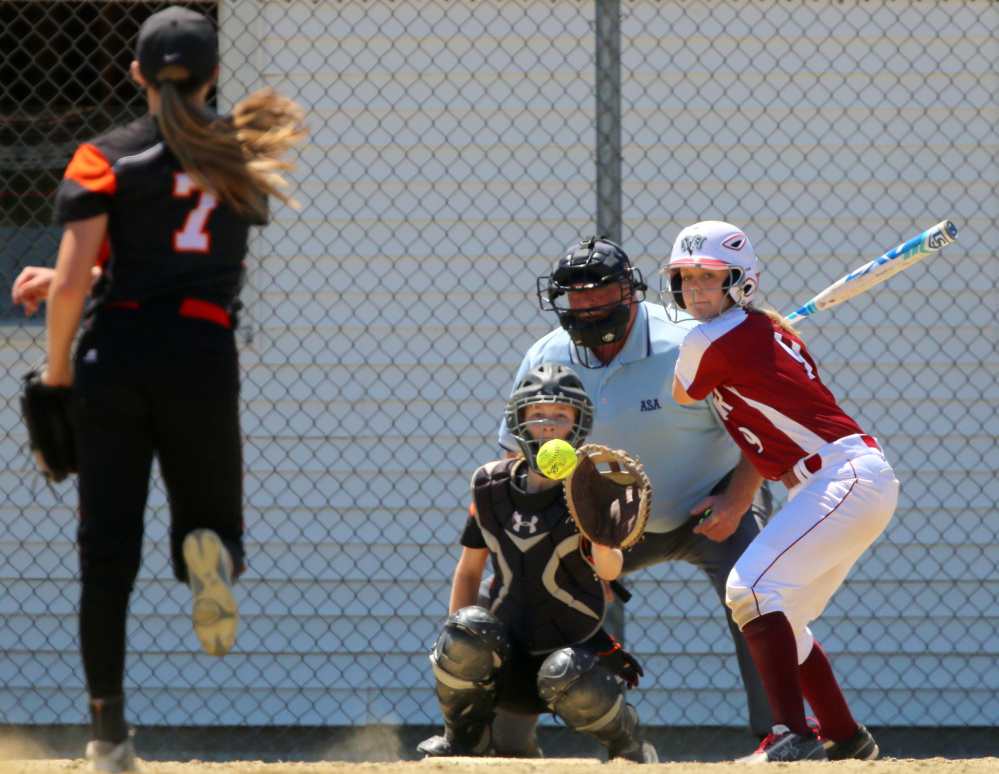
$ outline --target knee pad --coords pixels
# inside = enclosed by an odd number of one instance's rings
[[[624,707],[624,690],[621,681],[599,663],[597,657],[587,650],[575,648],[565,648],[549,655],[540,668],[537,681],[539,694],[548,707],[572,728],[593,733],[615,720]]]
[[[460,610],[448,618],[430,656],[435,676],[437,697],[445,720],[445,738],[456,748],[481,754],[489,745],[489,724],[492,719],[497,699],[496,676],[509,654],[510,642],[501,622],[489,611],[479,606],[470,606]]]
[[[430,657],[435,672],[439,677],[454,678],[461,682],[476,683],[490,683],[509,655],[510,643],[502,623],[487,609],[476,606],[469,606],[461,609],[448,618],[443,629],[436,642]]]
[[[814,635],[808,626],[795,629],[795,634],[797,650],[797,656],[799,665],[803,664],[810,654],[815,643]]]
[[[750,621],[762,614],[757,608],[757,599],[751,587],[739,575],[736,567],[731,570],[726,583],[726,604],[730,608],[733,620],[740,630]]]

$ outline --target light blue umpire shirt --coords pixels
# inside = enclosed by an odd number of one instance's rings
[[[560,328],[540,339],[527,351],[514,381],[514,388],[526,371],[544,362],[556,362],[570,367],[578,374],[595,408],[593,428],[586,441],[604,445],[639,456],[652,485],[652,506],[647,531],[654,533],[668,532],[681,526],[691,516],[690,512],[739,461],[740,452],[727,433],[709,400],[682,407],[672,399],[672,382],[680,345],[689,326],[669,322],[664,307],[642,301],[629,337],[615,359],[601,368],[587,368],[580,362],[567,332]],[[499,444],[508,451],[521,452],[518,445],[501,422]]]

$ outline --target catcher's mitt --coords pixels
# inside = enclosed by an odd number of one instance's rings
[[[22,415],[27,427],[30,449],[34,454],[41,473],[51,482],[59,482],[78,470],[76,452],[74,426],[71,409],[72,387],[47,386],[41,382],[41,369],[34,368],[25,375],[22,394],[20,399]]]
[[[615,548],[626,548],[640,541],[648,520],[651,502],[651,484],[639,459],[633,460],[623,451],[595,444],[585,444],[577,450],[578,463],[566,480],[565,491],[568,508],[580,532],[593,543]],[[596,465],[607,463],[611,470],[601,472]]]

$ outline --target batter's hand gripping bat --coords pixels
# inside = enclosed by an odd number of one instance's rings
[[[785,317],[789,322],[803,318],[852,298],[929,255],[954,242],[958,234],[953,221],[945,220],[847,275],[826,288],[800,308]]]

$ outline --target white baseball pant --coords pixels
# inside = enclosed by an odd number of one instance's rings
[[[861,554],[873,543],[889,522],[897,505],[899,484],[882,451],[865,443],[860,436],[847,436],[817,450],[822,466],[811,475],[801,463],[792,469],[806,477],[789,491],[788,501],[747,548],[730,573],[725,598],[740,629],[758,616],[779,611],[786,615],[796,636],[799,665],[808,657],[814,640],[808,624],[820,615]]]

